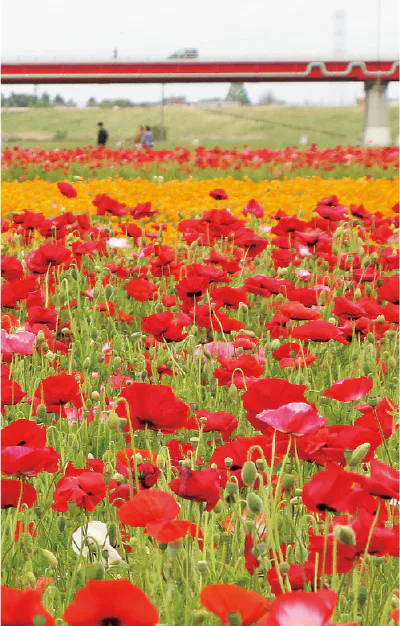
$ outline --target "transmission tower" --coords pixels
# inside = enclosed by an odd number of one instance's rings
[[[346,41],[345,28],[345,22],[346,14],[344,10],[338,10],[334,12],[333,19],[333,59],[337,61],[345,60],[345,45]],[[343,91],[340,88],[340,104],[343,105],[344,101]]]
[[[338,10],[334,12],[333,20],[334,18],[333,35],[333,54],[334,60],[344,60],[345,54],[345,22],[346,14],[344,10]]]

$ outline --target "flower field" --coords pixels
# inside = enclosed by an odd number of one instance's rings
[[[76,175],[101,178],[116,177],[130,178],[139,174],[141,178],[159,175],[175,180],[192,176],[208,179],[228,174],[236,178],[247,176],[257,180],[317,174],[326,178],[339,178],[346,176],[357,178],[366,175],[377,177],[396,176],[399,165],[399,149],[393,146],[384,148],[337,147],[333,149],[318,149],[314,144],[303,150],[289,147],[283,150],[258,149],[232,150],[216,148],[208,150],[201,146],[197,147],[193,152],[183,147],[172,150],[148,150],[95,148],[91,146],[74,149],[48,150],[38,148],[32,149],[6,148],[2,154],[2,175],[4,179],[32,179],[38,176],[50,181],[61,180]]]
[[[314,176],[267,180],[237,179],[229,175],[201,180],[194,173],[203,166],[223,168],[226,154],[206,155],[198,148],[195,158],[181,150],[185,180],[72,177],[78,151],[55,157],[50,166],[61,178],[3,182],[2,257],[2,623],[6,626],[201,626],[333,626],[387,626],[399,622],[398,578],[399,524],[398,420],[399,232],[398,179],[367,177],[368,166],[395,169],[399,151],[349,152],[363,165],[363,178],[321,178],[313,160]],[[50,154],[3,152],[5,168],[44,168]],[[229,166],[255,167],[256,150],[245,164],[243,155],[231,154]],[[293,169],[304,167],[305,152],[292,156]],[[91,168],[96,157],[93,149],[84,165]],[[101,161],[109,167],[111,156],[102,151]]]

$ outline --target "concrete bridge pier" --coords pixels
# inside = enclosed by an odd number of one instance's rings
[[[365,91],[365,103],[364,126],[363,142],[365,145],[386,146],[391,144],[389,117],[389,103],[387,95],[387,88],[388,82],[374,81],[367,81],[364,83]]]

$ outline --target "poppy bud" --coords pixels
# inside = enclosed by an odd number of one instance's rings
[[[282,562],[279,566],[281,573],[286,574],[289,572],[290,568],[290,564],[286,562]]]
[[[49,351],[49,347],[48,343],[44,341],[41,345],[42,345],[42,350],[43,352],[47,352]]]
[[[111,284],[107,284],[105,288],[105,294],[106,300],[110,300],[112,296],[113,292],[113,287]]]
[[[42,420],[46,418],[47,412],[46,406],[43,404],[39,404],[38,408],[37,406],[36,414],[38,418],[38,419]]]
[[[297,541],[294,552],[296,562],[301,564],[306,562],[308,559],[309,553],[307,549],[301,541]]]
[[[361,588],[358,593],[358,604],[359,608],[362,608],[365,604],[368,597],[369,591],[367,588]]]
[[[352,453],[351,457],[348,461],[348,466],[353,467],[359,465],[362,461],[366,455],[367,455],[371,445],[371,444],[367,442],[363,444],[362,444],[355,449]]]
[[[205,619],[209,616],[208,615],[207,611],[203,610],[193,610],[192,613],[193,626],[199,626],[204,623]]]
[[[372,559],[373,562],[378,566],[385,562],[385,557],[383,556],[379,557],[377,556],[373,556]]]
[[[354,546],[356,543],[356,536],[354,531],[351,527],[339,525],[335,527],[334,533],[338,540],[342,543],[349,546]]]
[[[57,520],[57,526],[60,533],[63,533],[65,529],[66,525],[66,521],[64,517],[62,516],[60,516]]]
[[[247,504],[250,511],[256,514],[258,514],[262,512],[263,508],[263,502],[261,498],[256,494],[254,492],[250,492],[247,497]]]
[[[337,323],[337,322],[335,318],[332,317],[328,320],[331,324],[336,325]]]
[[[252,487],[256,480],[257,476],[257,472],[255,464],[251,460],[244,463],[241,474],[244,484],[248,487]]]
[[[164,456],[160,454],[158,454],[156,459],[156,463],[157,467],[161,470],[165,469],[167,462]]]
[[[42,552],[44,556],[48,562],[53,568],[57,568],[58,564],[58,561],[55,555],[50,551],[46,549],[42,549]]]
[[[104,577],[104,569],[103,565],[99,562],[97,562],[87,567],[86,568],[85,572],[87,579],[92,580],[102,580]]]
[[[233,463],[233,459],[229,457],[226,457],[224,461],[225,465],[227,468],[229,470]]]
[[[110,430],[119,430],[120,426],[120,419],[116,412],[114,411],[110,411],[107,418],[107,426],[108,426]]]
[[[167,547],[167,553],[170,558],[174,558],[178,555],[180,546],[180,542],[178,540],[177,542],[169,543]]]
[[[265,471],[266,467],[266,463],[264,459],[261,458],[256,460],[256,466],[258,470],[262,472]]]
[[[207,572],[208,566],[206,561],[201,560],[197,562],[197,567],[200,572],[203,573]]]
[[[395,609],[399,608],[399,598],[395,595],[393,595],[391,601],[391,606],[394,610]]]
[[[260,543],[256,545],[255,549],[258,556],[262,556],[268,552],[268,547],[266,543]]]
[[[214,513],[218,515],[219,514],[223,511],[224,507],[224,505],[222,501],[220,499],[215,506],[213,510]]]
[[[233,495],[237,493],[238,493],[238,486],[237,482],[228,482],[226,485],[226,491],[229,495]]]
[[[111,546],[115,547],[117,540],[117,526],[115,522],[111,522],[108,526],[108,536]]]
[[[86,357],[83,362],[83,369],[89,369],[90,365],[91,365],[91,361],[90,357]]]
[[[233,611],[235,612],[232,612],[227,615],[228,623],[231,626],[240,626],[242,625],[242,621],[240,613],[237,611]]]
[[[354,292],[354,299],[355,301],[359,301],[361,299],[362,295],[361,289],[360,288],[356,288]]]
[[[282,481],[285,488],[289,489],[294,486],[295,481],[295,477],[289,474],[284,474],[283,479]]]
[[[270,347],[271,351],[277,350],[280,346],[281,344],[280,340],[276,338],[272,340],[269,347]]]
[[[239,310],[243,311],[244,312],[248,312],[248,306],[243,302],[239,302]]]
[[[36,516],[40,519],[42,517],[43,511],[42,513],[42,508],[38,507],[36,507],[35,509],[34,507],[34,512]]]
[[[46,617],[43,615],[35,615],[33,618],[33,626],[45,626],[46,622]]]

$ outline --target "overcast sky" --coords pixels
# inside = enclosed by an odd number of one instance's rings
[[[112,58],[113,50],[117,46],[119,59],[166,58],[179,48],[192,47],[198,48],[200,57],[300,59],[333,59],[335,48],[344,48],[345,59],[399,58],[399,0],[231,0],[146,0],[26,0],[1,0],[1,45],[2,59],[79,60],[107,60]],[[271,89],[277,97],[292,102],[338,103],[351,102],[363,93],[363,84],[329,84],[260,83],[247,85],[249,95],[255,103],[262,93]],[[66,85],[39,87],[39,93],[45,90],[52,95],[58,93],[83,105],[92,94],[98,99],[120,97],[140,101],[157,101],[160,97],[160,85]],[[212,97],[225,97],[228,88],[226,84],[178,84],[165,86],[166,95],[184,95],[190,100]],[[343,42],[334,37],[337,24],[333,15],[342,9],[345,13]],[[12,91],[33,92],[33,86],[4,86],[1,91],[7,95]],[[398,98],[398,82],[389,85],[389,97]]]

